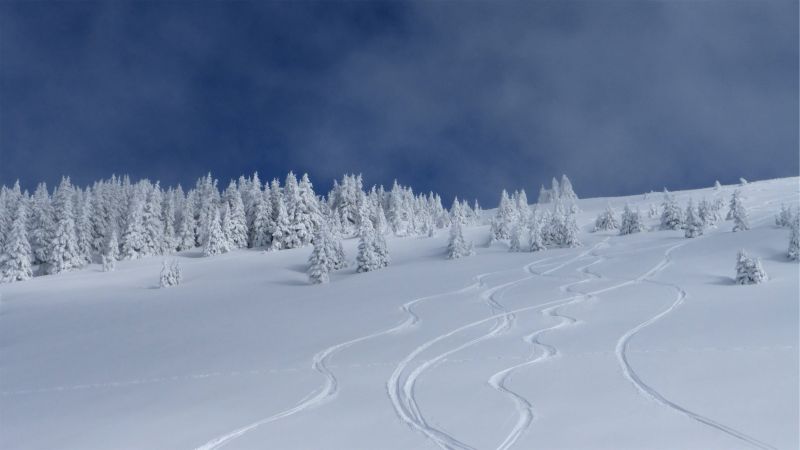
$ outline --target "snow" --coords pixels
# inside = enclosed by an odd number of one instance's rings
[[[679,449],[799,448],[798,425],[798,263],[787,259],[789,230],[773,224],[781,204],[798,204],[798,177],[672,193],[680,206],[703,197],[729,199],[735,187],[742,190],[752,230],[731,233],[732,221],[724,221],[695,239],[684,239],[682,230],[658,231],[659,218],[644,219],[647,231],[619,237],[615,230],[590,233],[596,217],[608,205],[620,212],[626,203],[644,210],[662,194],[578,200],[581,247],[509,254],[506,242],[476,247],[475,257],[446,260],[447,230],[439,230],[433,238],[388,238],[392,266],[358,275],[355,266],[331,273],[330,283],[310,286],[305,273],[310,247],[274,252],[239,250],[204,259],[199,249],[178,253],[183,277],[180,286],[158,290],[161,257],[119,262],[112,273],[95,264],[84,269],[0,286],[0,447],[7,449],[107,449],[280,448],[405,449],[414,448]],[[742,286],[733,283],[738,249],[760,258],[769,279],[763,284]],[[464,227],[465,238],[480,244],[489,241],[489,226]],[[356,255],[357,238],[343,242],[350,262]]]

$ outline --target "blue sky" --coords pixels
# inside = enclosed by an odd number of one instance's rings
[[[420,190],[496,203],[500,188],[527,188],[530,197],[553,176],[568,173],[580,196],[615,195],[669,187],[673,189],[736,181],[741,176],[753,179],[798,175],[798,4],[793,1],[445,1],[434,2],[364,1],[242,2],[193,1],[101,2],[3,2],[0,6],[0,183],[9,184],[19,178],[28,189],[41,180],[53,185],[63,173],[82,185],[117,172],[186,185],[209,170],[225,184],[229,178],[258,170],[262,178],[283,177],[287,171],[309,172],[319,191],[327,191],[333,179],[346,172],[363,173],[367,183],[390,184],[395,178]]]

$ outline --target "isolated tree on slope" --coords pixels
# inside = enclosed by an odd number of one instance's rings
[[[168,261],[165,259],[162,263],[162,268],[160,274],[160,288],[166,288],[179,285],[182,279],[182,274],[180,266],[177,260]]]
[[[788,254],[789,259],[794,260],[800,260],[800,212],[794,216],[792,221],[790,233],[790,238]]]
[[[448,259],[457,259],[473,255],[474,253],[472,243],[467,243],[463,235],[462,225],[455,221],[453,221],[450,228],[450,238],[447,249],[447,255]]]
[[[119,260],[119,249],[118,251],[119,244],[117,238],[116,230],[112,230],[110,237],[105,246],[102,256],[102,263],[103,271],[106,272],[115,270],[115,265],[118,258]]]
[[[4,245],[0,252],[0,282],[23,281],[32,278],[32,268],[31,264],[32,254],[29,242],[27,238],[26,221],[27,223],[27,205],[25,200],[19,200],[17,204],[11,227],[6,236],[4,241]]]
[[[328,240],[324,230],[320,230],[313,242],[313,249],[308,262],[308,272],[309,281],[313,284],[329,283],[329,272],[333,263],[330,259],[330,249]]]
[[[677,202],[672,194],[670,194],[665,188],[664,193],[664,198],[662,206],[662,211],[660,228],[664,230],[677,230],[681,228],[683,224],[682,212]]]
[[[763,269],[759,258],[750,257],[742,248],[737,255],[736,278],[736,282],[739,284],[758,284],[767,280],[767,276]]]
[[[48,255],[49,273],[55,274],[82,266],[83,262],[79,252],[76,232],[73,197],[74,193],[69,178],[63,178],[53,197],[53,202],[55,229],[50,242]]]
[[[227,252],[229,249],[227,240],[222,230],[220,216],[218,209],[215,208],[211,215],[211,219],[208,223],[208,229],[205,233],[206,237],[206,241],[203,250],[203,256],[211,256]]]
[[[785,204],[781,204],[781,208],[779,214],[775,218],[776,226],[783,227],[792,227],[792,221],[793,217],[792,213],[791,208],[787,208]]]
[[[729,205],[729,211],[727,217],[735,222],[732,231],[738,231],[749,230],[749,221],[747,211],[743,203],[740,190],[738,189],[733,192]]]
[[[619,224],[615,215],[614,211],[609,204],[607,205],[604,211],[600,213],[596,219],[594,227],[594,231],[614,230],[619,228]]]
[[[631,208],[629,204],[626,204],[622,216],[619,235],[626,235],[640,232],[644,230],[644,226],[642,222],[641,215],[638,209],[634,210]]]
[[[718,180],[716,180],[714,186],[714,190],[720,190],[722,186]]]
[[[685,238],[693,238],[702,235],[704,231],[704,225],[694,208],[693,201],[690,199],[686,209],[685,220]]]

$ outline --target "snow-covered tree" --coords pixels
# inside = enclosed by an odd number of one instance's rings
[[[794,215],[794,217],[791,222],[790,232],[790,236],[788,254],[789,259],[794,260],[800,260],[800,213]]]
[[[362,202],[360,209],[360,217],[358,254],[356,260],[358,273],[373,271],[382,267],[380,257],[376,252],[376,238],[373,226],[368,213],[366,204]]]
[[[173,253],[176,249],[178,244],[175,227],[176,210],[175,193],[171,189],[167,194],[163,201],[162,208],[163,229],[162,233],[161,254],[168,254]]]
[[[664,230],[677,230],[683,227],[683,221],[682,212],[680,207],[672,194],[665,189],[664,192],[664,199],[662,205],[662,211],[660,228]]]
[[[510,252],[522,252],[523,228],[522,224],[518,223],[512,227],[509,249]]]
[[[450,229],[450,237],[447,249],[447,255],[448,259],[458,259],[473,255],[474,251],[472,243],[467,243],[463,235],[462,225],[457,222],[452,222]]]
[[[596,219],[594,227],[594,231],[614,230],[619,228],[619,224],[613,209],[610,205],[607,205],[604,211],[600,213]]]
[[[703,221],[699,216],[694,207],[692,199],[690,199],[686,209],[685,218],[685,238],[693,238],[702,235],[704,231],[704,225]]]
[[[48,253],[50,249],[50,243],[55,227],[52,206],[45,183],[40,183],[37,187],[31,201],[31,210],[29,213],[28,235],[33,255],[33,262],[36,264],[46,264],[49,259]]]
[[[640,232],[644,230],[644,226],[638,208],[633,210],[629,204],[626,204],[622,215],[619,235],[626,235]]]
[[[248,241],[248,236],[247,221],[244,204],[239,190],[232,180],[224,194],[224,198],[230,211],[228,218],[228,225],[227,236],[232,248],[246,248]]]
[[[286,208],[286,204],[283,200],[279,189],[278,192],[273,188],[272,192],[273,196],[273,211],[274,217],[271,224],[272,226],[270,233],[271,250],[281,250],[287,248],[291,248],[286,244],[292,241],[289,219]]]
[[[330,259],[330,246],[325,232],[321,230],[313,240],[313,249],[309,258],[307,272],[310,283],[314,284],[329,283],[329,272],[333,263]]]
[[[704,227],[711,227],[715,226],[718,220],[719,216],[714,204],[704,198],[699,202],[697,210],[697,215],[699,219],[702,223]]]
[[[781,204],[780,210],[778,214],[775,218],[775,222],[776,226],[781,227],[791,227],[792,223],[793,215],[791,209],[784,204]]]
[[[348,264],[342,242],[340,238],[332,236],[332,245],[334,249],[331,270],[337,270],[348,267]]]
[[[146,231],[144,226],[143,211],[144,209],[145,195],[141,188],[136,188],[133,191],[128,203],[128,207],[125,221],[126,225],[122,237],[122,257],[128,259],[137,259],[147,255]]]
[[[652,203],[650,205],[649,203],[648,213],[648,217],[651,218],[655,218],[659,216],[658,209],[656,205]]]
[[[529,225],[529,251],[534,252],[544,250],[546,248],[543,242],[541,234],[541,225],[539,220],[534,217],[531,221]]]
[[[574,191],[571,183],[569,179],[566,175],[562,175],[561,182],[559,186],[560,197],[562,200],[571,201],[577,200],[578,198]]]
[[[272,231],[273,227],[272,220],[272,203],[266,194],[258,193],[256,197],[252,199],[253,209],[253,218],[252,227],[250,230],[250,243],[251,247],[265,247],[269,245],[272,239]]]
[[[744,186],[748,184],[748,180],[742,177],[740,177],[739,180],[741,186]]]
[[[54,222],[55,228],[50,240],[48,255],[48,273],[55,274],[83,266],[83,259],[79,253],[75,222],[74,199],[74,191],[69,178],[62,178],[61,183],[55,192],[53,198]]]
[[[221,226],[221,222],[219,210],[215,208],[212,212],[210,221],[208,221],[208,228],[205,232],[206,240],[203,249],[203,256],[211,256],[223,253],[229,251],[229,246]]]
[[[177,232],[177,237],[176,250],[181,251],[188,250],[194,248],[196,240],[194,230],[196,227],[191,202],[188,201],[183,204],[180,216],[180,220]]]
[[[714,184],[714,190],[720,190],[722,186],[718,180],[716,180]]]
[[[577,247],[581,245],[579,238],[579,228],[576,219],[576,215],[572,210],[565,216],[564,227],[564,231],[563,240],[561,245],[565,247]]]
[[[178,260],[167,261],[166,258],[162,263],[162,268],[160,274],[160,288],[166,288],[179,285],[182,279],[182,273]]]
[[[13,216],[10,228],[4,239],[4,244],[0,250],[0,282],[6,282],[23,281],[29,279],[33,276],[31,261],[32,261],[32,252],[27,236],[27,202],[23,199],[17,200],[16,210]]]
[[[739,284],[758,284],[766,281],[767,276],[763,269],[759,258],[750,257],[743,249],[738,252],[736,270],[736,282]]]
[[[746,208],[744,205],[740,190],[736,189],[733,193],[729,205],[729,211],[726,219],[734,221],[734,226],[732,230],[733,232],[740,231],[749,230],[749,220]]]
[[[510,239],[511,229],[517,217],[517,211],[514,203],[508,195],[507,191],[503,190],[501,194],[501,199],[492,223],[492,232],[496,240]]]
[[[102,263],[103,271],[106,272],[115,270],[116,261],[119,259],[119,245],[117,237],[116,230],[112,230],[109,238],[105,245],[105,247],[102,256]]]
[[[93,214],[92,205],[92,196],[91,191],[87,190],[84,194],[78,189],[76,189],[75,202],[77,215],[76,216],[76,231],[78,254],[82,261],[82,265],[88,264],[92,262],[92,255],[93,251],[92,246],[93,241],[92,232],[92,219]]]

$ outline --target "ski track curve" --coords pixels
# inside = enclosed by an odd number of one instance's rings
[[[334,397],[338,390],[338,380],[326,363],[333,355],[346,348],[358,343],[384,335],[394,334],[413,327],[419,320],[418,316],[413,310],[413,306],[418,303],[436,298],[461,294],[477,289],[485,285],[483,280],[491,275],[508,271],[508,269],[480,274],[474,277],[476,281],[465,287],[441,293],[416,298],[403,304],[400,309],[408,316],[404,321],[395,326],[331,346],[313,355],[311,368],[322,375],[326,379],[323,386],[312,391],[300,400],[295,406],[232,431],[224,435],[215,438],[196,448],[195,450],[211,450],[218,449],[247,433],[261,426],[321,405]],[[534,266],[558,258],[554,256],[540,259],[530,264]]]
[[[442,431],[429,425],[420,410],[414,392],[417,381],[424,371],[437,364],[449,356],[483,341],[493,338],[511,329],[515,313],[521,310],[507,311],[497,300],[497,295],[514,286],[540,275],[531,269],[543,262],[546,258],[525,265],[522,269],[529,274],[522,278],[498,285],[483,292],[481,296],[489,305],[493,312],[497,310],[502,311],[477,322],[463,326],[423,343],[403,359],[398,365],[387,382],[387,390],[394,409],[401,420],[412,428],[422,433],[442,449],[473,449],[473,447]],[[402,375],[417,356],[438,342],[466,329],[485,323],[495,319],[495,325],[486,333],[426,360],[412,371],[401,385]],[[588,250],[542,273],[552,273],[584,257],[601,245],[597,244]],[[528,310],[532,307],[521,309]],[[536,305],[539,307],[547,305]]]
[[[683,304],[688,295],[680,285],[653,280],[652,278],[671,264],[671,253],[678,248],[687,244],[683,243],[672,246],[665,251],[664,258],[657,268],[639,279],[640,282],[646,282],[672,288],[677,292],[676,300],[665,309],[629,330],[618,340],[615,350],[616,356],[624,375],[642,395],[662,405],[686,416],[694,420],[731,436],[756,448],[767,450],[776,450],[774,447],[744,433],[699,414],[669,400],[655,389],[643,381],[631,365],[627,357],[629,343],[631,339],[644,329],[653,324],[672,312]]]
[[[552,326],[535,331],[523,337],[523,341],[532,347],[531,355],[525,361],[497,372],[489,378],[488,383],[492,388],[511,399],[515,406],[517,414],[517,421],[501,443],[496,449],[500,450],[510,449],[529,428],[535,416],[532,403],[523,396],[508,388],[505,383],[512,373],[516,370],[542,362],[555,356],[559,352],[554,346],[541,342],[540,337],[545,334],[578,322],[575,318],[560,313],[559,309],[572,304],[587,300],[593,296],[580,294],[571,300],[544,309],[539,312],[554,319],[561,319]],[[562,292],[571,293],[574,286],[602,277],[588,271],[589,267],[600,263],[605,259],[601,256],[597,256],[595,261],[575,269],[587,276],[581,279],[558,287]],[[542,350],[539,356],[532,358],[538,347]]]

